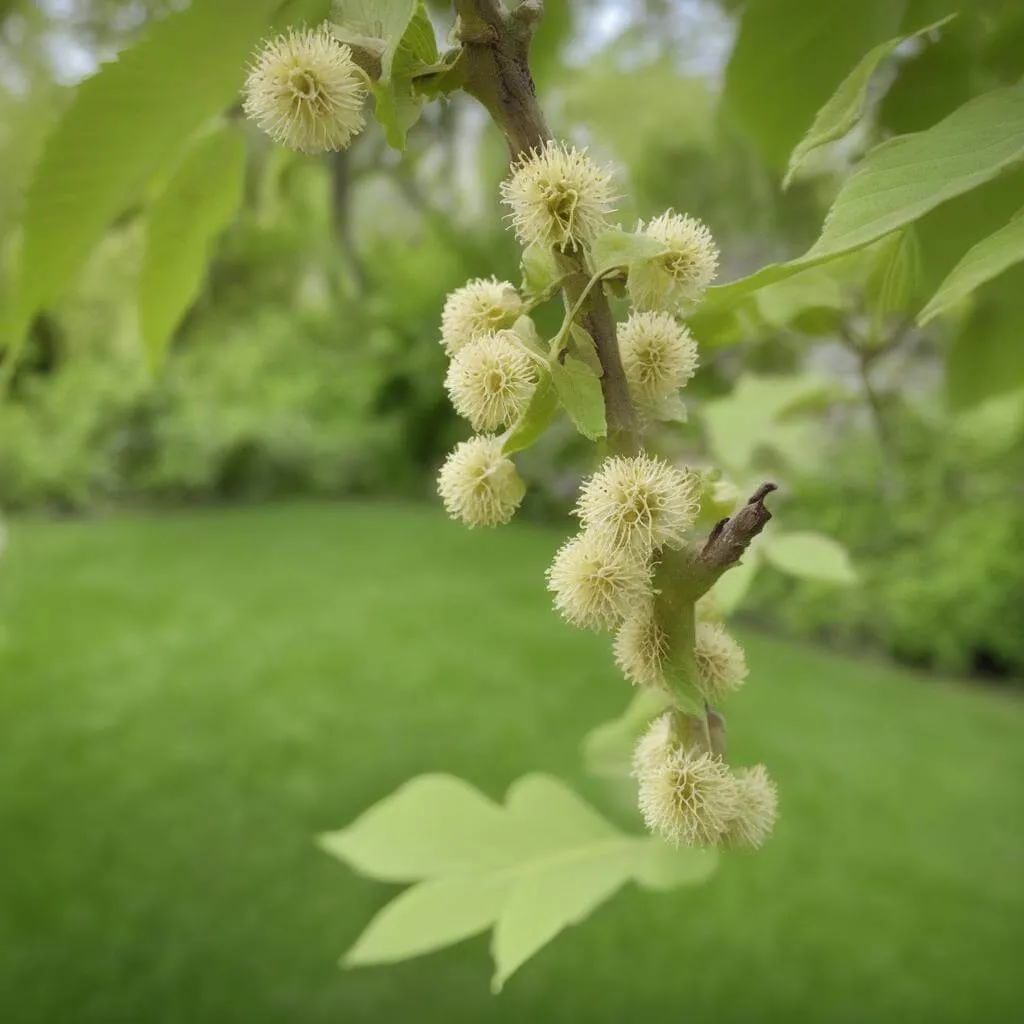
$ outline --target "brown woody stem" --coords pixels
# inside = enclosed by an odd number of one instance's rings
[[[701,548],[691,552],[689,578],[693,586],[691,595],[695,600],[707,592],[724,572],[738,563],[753,539],[760,533],[771,518],[771,513],[764,503],[765,497],[777,489],[777,484],[765,481],[735,514],[718,522]]]
[[[465,89],[485,107],[506,138],[513,162],[525,153],[542,148],[552,137],[537,99],[529,65],[529,47],[535,27],[544,10],[539,0],[524,0],[510,13],[499,0],[454,0],[459,20],[459,36],[464,46],[467,74]],[[592,289],[582,304],[577,320],[593,339],[603,372],[602,385],[610,446],[619,451],[633,451],[637,445],[637,422],[620,357],[614,319],[602,286]],[[560,258],[567,275],[562,289],[567,311],[572,309],[584,292],[590,278],[581,257],[569,254]]]

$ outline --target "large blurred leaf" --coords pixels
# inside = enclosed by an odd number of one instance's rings
[[[814,431],[810,424],[786,421],[787,414],[809,403],[818,401],[828,394],[833,385],[821,378],[810,374],[787,376],[760,376],[744,374],[730,395],[705,404],[703,415],[711,449],[718,461],[740,478],[745,477],[753,464],[755,454],[763,447],[771,448],[796,464],[802,464],[809,454]]]
[[[1024,157],[1024,83],[992,91],[967,103],[934,127],[920,133],[894,138],[874,148],[844,184],[829,213],[821,236],[805,257],[810,260],[855,249],[913,221],[946,200],[981,185]]]
[[[344,830],[321,837],[325,849],[371,877],[419,882],[382,908],[343,960],[347,966],[391,962],[443,947],[493,926],[494,990],[499,990],[511,974],[568,925],[578,922],[631,879],[653,889],[703,882],[718,861],[713,852],[694,850],[668,851],[658,839],[624,833],[606,821],[561,782],[545,775],[527,775],[511,786],[502,809],[460,780],[447,776],[425,776],[411,781]]]
[[[771,264],[747,278],[708,289],[704,303],[709,312],[729,308],[749,293],[842,254],[863,247],[925,215],[948,200],[981,186],[1024,158],[1024,83],[991,91],[964,105],[943,121],[925,131],[888,140],[872,149],[843,185],[828,214],[821,235],[808,252],[787,264]]]
[[[245,60],[266,30],[280,0],[195,0],[191,5],[155,24],[141,40],[83,82],[47,144],[29,186],[25,204],[23,243],[14,330],[19,336],[37,310],[59,295],[112,218],[138,195],[147,177],[163,162],[171,159],[198,127],[230,104],[243,81]]]
[[[880,243],[872,261],[864,290],[867,307],[871,313],[876,337],[881,338],[886,318],[909,312],[913,306],[921,275],[921,259],[919,242],[913,225],[909,225],[902,230],[895,232]]]
[[[1001,274],[1016,263],[1024,260],[1024,208],[1022,208],[1006,226],[972,247],[946,278],[918,316],[918,323],[922,325],[945,312],[983,284]]]
[[[146,241],[139,281],[138,306],[143,341],[150,364],[155,367],[161,362],[169,338],[194,299],[202,281],[210,244],[233,218],[243,197],[245,162],[245,143],[241,134],[233,127],[225,127],[200,140],[186,156],[163,191],[150,208],[146,225]]]
[[[769,563],[788,574],[803,578],[839,584],[852,584],[858,579],[845,548],[827,536],[812,532],[773,533],[767,532],[760,549]]]
[[[853,128],[861,116],[867,101],[868,87],[875,72],[883,61],[894,53],[898,47],[910,40],[935,30],[948,21],[948,17],[906,34],[898,35],[872,48],[843,81],[817,114],[813,123],[791,154],[782,187],[788,187],[795,173],[808,155],[816,149],[845,135]]]
[[[945,375],[947,401],[951,409],[958,411],[969,409],[994,396],[1014,391],[1024,386],[1024,347],[1021,336],[1021,297],[1024,293],[1024,263],[1020,263],[978,290],[978,304],[960,329],[946,358]]]
[[[367,811],[348,828],[321,836],[321,846],[362,874],[382,881],[409,882],[447,872],[487,868],[504,860],[503,825],[501,809],[463,780],[448,775],[424,775],[411,780]]]
[[[671,698],[667,691],[641,689],[635,695],[622,715],[617,718],[598,725],[584,737],[582,748],[583,760],[588,771],[596,776],[610,778],[628,777],[630,773],[634,748],[639,736],[654,717],[672,705]]]
[[[844,76],[868,50],[896,34],[906,4],[901,0],[767,0],[750,0],[743,12],[739,35],[727,69],[723,102],[754,139],[768,162],[781,169],[791,151],[826,100],[832,95]]]
[[[731,615],[738,609],[749,591],[761,563],[759,552],[763,543],[763,537],[757,540],[743,555],[742,561],[732,567],[721,576],[715,584],[712,591],[715,603],[723,615]]]

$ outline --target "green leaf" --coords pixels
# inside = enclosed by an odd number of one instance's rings
[[[428,100],[451,95],[465,87],[468,71],[468,64],[464,49],[460,48],[449,52],[430,70],[424,70],[413,77],[413,88],[417,94]]]
[[[891,139],[873,148],[844,183],[829,212],[820,237],[806,254],[785,264],[771,264],[746,278],[708,289],[701,311],[716,312],[731,308],[754,291],[784,279],[800,271],[865,246],[914,221],[949,200],[986,183],[1024,157],[1024,83],[991,91],[966,103],[941,122],[924,131]]]
[[[632,878],[640,841],[622,833],[598,815],[558,780],[542,775],[529,775],[512,784],[507,799],[508,814],[518,833],[526,838],[526,849],[533,861],[519,870],[509,898],[496,923],[492,945],[495,969],[491,987],[498,992],[512,973],[567,926],[583,919]]]
[[[946,358],[945,379],[947,403],[952,411],[959,412],[969,409],[992,397],[1014,391],[1024,385],[1024,346],[1021,342],[1020,325],[1021,296],[1024,292],[1024,263],[1019,263],[978,291],[979,300],[958,333]]]
[[[409,882],[439,874],[485,868],[503,860],[503,816],[500,808],[462,780],[448,775],[424,775],[410,781],[392,795],[371,808],[347,828],[320,836],[320,846],[364,875],[384,881]]]
[[[631,879],[637,851],[629,844],[615,843],[604,849],[598,847],[593,856],[574,857],[565,862],[553,863],[546,871],[528,874],[514,885],[512,896],[496,924],[492,946],[495,968],[491,989],[498,993],[512,973],[567,926],[579,923]]]
[[[634,836],[618,830],[558,780],[544,775],[526,775],[511,786],[501,809],[463,782],[443,775],[414,779],[345,829],[322,838],[324,848],[372,877],[419,881],[380,911],[343,960],[346,966],[392,962],[449,945],[494,925],[492,949],[495,963],[493,986],[498,991],[511,974],[568,925],[580,921],[632,878],[653,889],[693,883],[706,879],[712,866],[703,858],[674,860],[647,836]]]
[[[1007,225],[973,246],[944,280],[917,318],[919,324],[923,325],[955,306],[981,285],[993,279],[1024,259],[1024,208],[1022,208]]]
[[[384,907],[373,919],[342,959],[344,967],[391,963],[438,950],[485,931],[493,925],[506,901],[513,882],[511,875],[493,874],[471,874],[429,879],[409,888]]]
[[[843,310],[848,303],[840,282],[826,268],[813,267],[787,279],[762,289],[756,296],[757,307],[761,317],[776,330],[788,327],[801,318],[817,313]]]
[[[387,84],[371,83],[370,90],[375,99],[374,116],[383,129],[388,144],[399,152],[404,151],[408,132],[419,119],[422,104],[420,99],[412,93],[411,79],[397,78]]]
[[[593,441],[603,437],[607,434],[604,400],[600,380],[590,367],[572,355],[568,355],[563,361],[553,360],[551,366],[551,376],[560,401],[580,433]]]
[[[901,136],[881,143],[870,152],[843,185],[827,217],[822,234],[803,259],[813,262],[864,246],[909,223],[945,201],[981,185],[1024,157],[1024,83],[990,91],[963,105],[938,124],[922,132]]]
[[[741,605],[748,592],[759,569],[760,561],[758,551],[762,541],[757,540],[748,548],[743,557],[742,561],[728,569],[715,583],[712,592],[716,606],[725,617],[733,614]]]
[[[139,280],[138,302],[141,331],[149,363],[155,369],[161,362],[169,339],[198,292],[207,261],[210,244],[232,220],[243,198],[245,165],[245,141],[235,128],[224,127],[200,140],[185,157],[163,191],[150,208],[146,224],[145,246]]]
[[[908,41],[934,31],[949,21],[953,14],[910,33],[896,36],[872,48],[842,82],[817,114],[811,127],[792,152],[783,182],[783,188],[789,187],[795,173],[808,155],[816,149],[846,135],[855,125],[860,118],[867,101],[869,83],[879,65],[900,46]]]
[[[640,689],[621,716],[598,725],[584,737],[582,748],[583,761],[588,772],[598,777],[611,778],[630,777],[633,752],[637,739],[654,717],[670,707],[672,702],[668,693],[660,690]]]
[[[438,52],[432,24],[422,4],[411,0],[335,0],[336,35],[353,45],[370,50],[379,56],[381,63],[381,77],[368,85],[375,101],[374,116],[381,125],[388,143],[396,150],[404,151],[407,133],[420,116],[424,96],[414,88],[415,76],[438,67]]]
[[[740,478],[748,475],[760,448],[771,448],[791,460],[799,460],[801,453],[812,450],[810,424],[789,422],[786,418],[792,412],[820,400],[829,393],[833,386],[830,382],[812,373],[791,376],[769,376],[743,375],[730,395],[704,404],[703,415],[711,448],[718,461]]]
[[[914,226],[909,225],[881,242],[865,285],[865,297],[872,316],[876,336],[881,337],[886,318],[909,311],[912,306],[921,275],[921,259],[920,248]]]
[[[827,536],[812,532],[794,532],[785,534],[769,533],[765,535],[761,549],[767,561],[785,573],[802,578],[847,585],[857,582],[857,576],[845,548]]]
[[[617,268],[625,268],[636,262],[645,263],[665,250],[663,243],[642,233],[633,233],[614,228],[597,235],[591,247],[591,261],[595,275],[605,274]]]
[[[644,888],[655,891],[666,891],[686,885],[700,884],[710,879],[718,865],[720,855],[717,850],[686,847],[674,848],[653,836],[649,841],[646,855],[634,869],[635,882]]]
[[[280,0],[197,0],[153,25],[142,39],[81,84],[42,153],[26,195],[15,333],[20,334],[37,310],[54,300],[69,282],[111,220],[140,194],[148,177],[173,157],[200,126],[223,110],[235,98],[244,78],[246,59],[265,32]]]
[[[521,259],[522,279],[521,292],[528,302],[540,302],[551,295],[562,275],[551,248],[531,243],[524,251]]]
[[[391,79],[394,60],[400,44],[414,16],[421,7],[416,0],[334,0],[331,17],[337,37],[353,46],[370,50],[379,58],[381,66],[380,82],[385,85]],[[433,55],[436,60],[436,44]]]
[[[739,120],[770,164],[780,169],[818,110],[835,91],[846,72],[858,62],[866,51],[897,33],[905,4],[902,0],[833,0],[824,4],[815,0],[749,0],[742,16],[739,34],[727,68],[723,106]]]
[[[550,377],[546,373],[539,382],[521,419],[508,434],[503,444],[502,450],[504,454],[511,454],[531,447],[543,434],[554,419],[558,411],[558,395]]]
[[[570,356],[585,364],[598,379],[603,375],[603,368],[593,338],[588,331],[576,323],[571,323],[569,329],[569,334],[566,347]]]

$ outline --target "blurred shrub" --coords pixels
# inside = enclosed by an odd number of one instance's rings
[[[900,660],[947,671],[1024,677],[1024,632],[1021,628],[1021,609],[1024,605],[1024,503],[1021,499],[1024,461],[1020,414],[1024,406],[1020,396],[957,424],[905,408],[892,410],[890,429],[899,450],[884,459],[872,432],[850,432],[834,441],[827,463],[831,471],[795,479],[784,513],[787,529],[816,528],[830,534],[848,546],[863,577],[862,587],[837,589],[772,573],[759,573],[746,607],[762,619],[798,635],[825,638],[844,646],[882,648]]]
[[[11,397],[0,406],[0,504],[10,508],[83,509],[111,502],[219,501],[302,495],[402,492],[425,486],[459,428],[443,395],[444,356],[435,338],[443,294],[466,276],[460,263],[427,235],[412,245],[376,240],[366,253],[367,283],[359,295],[339,280],[344,270],[324,258],[304,227],[295,228],[291,208],[275,219],[245,216],[225,236],[212,267],[206,293],[180,331],[164,369],[154,379],[145,368],[131,298],[140,248],[139,231],[130,226],[109,236],[90,263],[73,296],[38,323]]]

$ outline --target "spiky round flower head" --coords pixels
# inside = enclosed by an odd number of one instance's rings
[[[459,350],[450,363],[445,384],[455,410],[477,430],[494,431],[502,425],[515,423],[526,409],[537,383],[537,375],[532,359],[513,331],[502,330],[486,334]]]
[[[717,623],[702,621],[697,624],[694,652],[701,694],[708,703],[715,704],[727,695],[739,689],[747,678],[748,670],[744,653],[739,644]]]
[[[697,477],[674,467],[662,459],[642,454],[634,457],[613,457],[606,459],[598,471],[582,487],[576,513],[588,530],[592,530],[613,545],[647,553],[665,546],[678,547],[683,541],[685,532],[693,523],[699,510]]]
[[[244,86],[244,110],[274,141],[310,155],[345,148],[365,124],[362,108],[367,92],[364,80],[352,57],[351,49],[334,37],[329,26],[325,24],[316,29],[294,29],[267,42],[255,56]]]
[[[672,711],[654,721],[635,747],[633,773],[639,783],[638,803],[647,827],[674,845],[703,846],[715,845],[721,840],[728,826],[736,818],[739,785],[722,759],[705,752],[687,751],[676,741],[671,725]]]
[[[442,310],[441,341],[451,357],[472,341],[484,334],[511,324],[522,311],[522,301],[513,286],[508,282],[493,277],[473,279],[448,295]]]
[[[727,827],[723,838],[728,845],[761,847],[772,830],[777,814],[777,790],[763,765],[759,764],[734,773],[738,789],[736,810]]]
[[[524,247],[533,244],[549,249],[555,247],[564,252],[589,244],[605,226],[605,218],[616,198],[611,170],[598,165],[583,151],[552,140],[541,149],[524,154],[515,166],[512,176],[501,184],[502,202],[509,207],[511,221],[518,239]]]
[[[623,623],[616,634],[613,651],[616,663],[629,681],[636,685],[660,689],[665,687],[664,663],[668,653],[668,637],[655,618],[653,606],[649,605],[632,613]]]
[[[512,518],[525,493],[525,487],[511,460],[501,452],[502,439],[489,435],[481,435],[459,444],[448,456],[439,473],[438,490],[447,511],[452,518],[460,520],[469,526],[494,526],[506,523]]]
[[[682,387],[694,376],[698,363],[697,344],[687,327],[665,312],[650,311],[633,313],[625,323],[619,325],[617,333],[623,365],[630,391],[639,401],[654,402]]]
[[[717,273],[718,251],[710,232],[699,220],[670,210],[637,229],[664,245],[665,254],[641,263],[635,273],[631,271],[626,284],[634,305],[642,309],[674,309],[690,307],[699,301]]]
[[[555,594],[554,603],[559,612],[572,624],[581,628],[600,629],[613,628],[635,608],[651,601],[651,569],[648,561],[637,558],[630,550],[612,548],[588,530],[568,541],[560,548],[547,572],[548,589]]]

